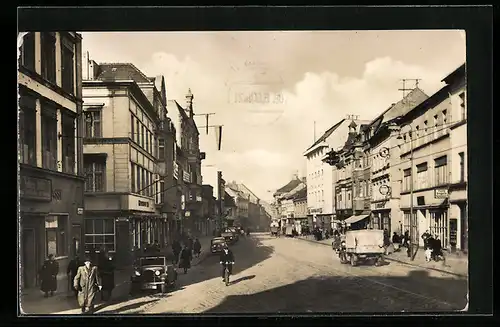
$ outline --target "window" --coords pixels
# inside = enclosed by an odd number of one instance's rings
[[[19,140],[20,148],[19,150],[21,163],[28,164],[36,166],[36,99],[28,96],[21,96],[19,104],[20,105],[19,120]]]
[[[442,121],[443,127],[444,128],[446,128],[447,124],[447,110],[443,110],[442,113],[442,115],[443,119],[442,117],[443,123]]]
[[[137,195],[142,188],[141,181],[141,170],[140,166],[135,165],[136,171],[136,186],[135,193],[137,193]]]
[[[20,65],[34,72],[35,70],[35,33],[27,33],[24,37],[23,43],[21,47],[21,53],[20,57],[21,61]]]
[[[380,222],[380,218],[377,214],[372,217],[372,225],[373,229],[378,230],[382,229],[381,228]]]
[[[135,135],[134,139],[138,145],[139,143],[140,145],[140,124],[139,119],[136,119],[136,130],[134,135]]]
[[[448,182],[448,178],[447,163],[447,156],[443,156],[435,160],[435,186],[437,186],[445,184]]]
[[[42,107],[41,118],[42,140],[42,164],[43,168],[55,170],[57,169],[57,109],[53,107],[48,104],[44,103]]]
[[[165,160],[165,143],[164,139],[158,139],[158,159],[161,160]]]
[[[461,120],[465,120],[466,118],[466,105],[465,92],[463,92],[459,95],[460,101],[460,110]]]
[[[105,181],[104,176],[105,170],[106,160],[104,156],[89,155],[85,155],[84,158],[85,183],[85,192],[105,192]]]
[[[136,192],[137,183],[136,182],[136,171],[135,164],[133,163],[131,163],[131,192],[134,193]]]
[[[46,250],[46,255],[52,254],[55,257],[59,257],[67,255],[67,239],[66,241],[67,233],[67,216],[45,216]]]
[[[159,183],[159,203],[163,203],[163,201],[165,190],[165,182],[162,180],[160,180]]]
[[[149,133],[149,148],[148,150],[150,154],[153,154],[153,134],[151,133]]]
[[[135,141],[135,120],[134,115],[131,114],[131,139]]]
[[[427,162],[417,165],[416,168],[417,168],[416,189],[423,189],[428,187],[428,166]]]
[[[66,37],[61,37],[61,50],[62,72],[62,86],[63,90],[71,94],[74,94],[74,52],[73,48],[74,44]]]
[[[147,183],[146,180],[146,170],[142,168],[141,169],[141,190],[140,194],[145,195]]]
[[[448,244],[448,219],[446,210],[439,210],[437,211],[430,211],[430,217],[431,215],[429,230],[432,235],[436,235],[441,240],[443,248],[447,248]]]
[[[140,146],[143,148],[145,148],[145,129],[144,125],[141,124],[141,135]]]
[[[409,191],[411,186],[411,168],[410,168],[403,170],[403,181],[402,190],[405,191]]]
[[[150,140],[149,136],[149,132],[146,128],[145,135],[145,145],[144,149],[147,151],[149,151],[149,140]]]
[[[460,152],[459,154],[460,160],[460,182],[464,182],[465,180],[465,159],[464,152]]]
[[[41,33],[41,63],[42,77],[51,82],[55,84],[56,82],[56,55],[55,51],[56,47],[55,45],[56,41],[55,33]]]
[[[150,186],[149,188],[150,182],[150,176],[149,172],[145,171],[145,187],[146,187],[145,191],[145,195],[148,196],[150,195]]]
[[[114,219],[110,218],[103,218],[99,219],[87,219],[85,222],[85,243],[87,250],[93,250],[91,249],[100,250],[104,248],[105,250],[115,252],[115,226]]]
[[[63,172],[68,173],[74,173],[75,171],[75,117],[70,114],[62,114],[62,154],[63,162],[62,164]]]
[[[101,118],[101,111],[99,110],[91,110],[87,111],[89,112],[92,118],[88,121],[86,119],[85,137],[90,138],[98,138],[102,137],[101,129],[102,125]]]

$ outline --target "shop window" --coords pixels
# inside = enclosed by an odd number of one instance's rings
[[[104,156],[94,155],[84,155],[84,159],[85,183],[85,192],[105,192],[105,177],[106,159]]]
[[[113,218],[97,218],[95,219],[87,219],[85,222],[85,243],[87,250],[99,250],[104,248],[108,251],[115,251],[115,223]]]
[[[135,118],[133,114],[131,114],[131,139],[135,141]]]
[[[19,141],[20,147],[19,151],[20,157],[20,162],[26,164],[36,166],[36,99],[29,96],[21,96],[19,104],[20,105],[19,120]]]
[[[464,152],[460,152],[459,154],[460,160],[460,182],[464,182],[465,180],[465,157]]]
[[[438,210],[436,211],[430,212],[431,219],[430,222],[430,229],[429,227],[430,232],[433,236],[437,236],[438,239],[441,240],[443,249],[448,247],[448,222],[447,211],[443,210]]]
[[[55,257],[61,257],[67,255],[67,216],[47,216],[45,219],[45,229],[46,251],[46,255],[52,254]]]
[[[42,148],[42,162],[43,168],[54,170],[58,169],[57,168],[57,109],[51,105],[43,103],[41,115]]]

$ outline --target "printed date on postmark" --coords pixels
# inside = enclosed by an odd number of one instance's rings
[[[238,90],[233,93],[234,100],[233,98],[234,103],[239,104],[284,104],[284,98],[282,93],[278,93],[261,91],[242,91]]]

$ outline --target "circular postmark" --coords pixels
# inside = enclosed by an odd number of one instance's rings
[[[284,83],[279,72],[273,69],[265,63],[257,61],[247,60],[239,65],[231,66],[229,75],[226,81],[227,93],[227,101],[242,117],[245,123],[252,125],[265,125],[272,124],[278,120],[282,115],[284,111],[286,103],[286,99],[282,91],[284,87]]]

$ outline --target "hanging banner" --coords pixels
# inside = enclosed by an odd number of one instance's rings
[[[215,132],[217,148],[220,152],[221,148],[222,131],[222,127],[221,125],[219,126],[215,126]]]
[[[218,147],[219,152],[221,149],[222,133],[222,126],[218,126],[219,132]]]

